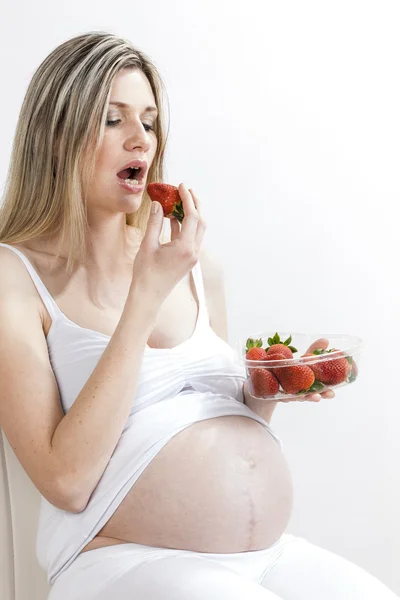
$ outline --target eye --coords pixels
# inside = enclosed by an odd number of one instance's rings
[[[106,120],[106,126],[110,127],[114,127],[119,123],[122,121],[119,119],[117,120]],[[143,126],[146,131],[153,131],[154,129],[152,125],[147,124],[143,123]]]

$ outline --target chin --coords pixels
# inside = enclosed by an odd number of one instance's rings
[[[134,196],[132,195],[126,197],[126,201],[119,204],[121,208],[121,212],[129,213],[133,213],[137,212],[140,208],[142,204],[143,201],[142,194]]]

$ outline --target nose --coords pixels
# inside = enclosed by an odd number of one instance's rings
[[[125,149],[129,151],[133,149],[140,148],[145,152],[149,151],[151,144],[151,139],[149,133],[145,129],[142,123],[138,120],[131,128],[129,134],[126,139],[124,145]]]

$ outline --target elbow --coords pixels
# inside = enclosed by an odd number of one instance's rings
[[[84,503],[82,502],[75,501],[74,499],[70,499],[70,500],[66,502],[66,508],[64,508],[65,511],[77,514],[83,512],[87,506],[87,502]]]
[[[81,506],[71,505],[67,509],[63,509],[67,512],[73,513],[76,514],[83,512],[85,510],[86,506]]]
[[[84,511],[88,503],[87,499],[82,499],[82,492],[78,493],[72,485],[68,482],[64,481],[59,483],[54,494],[54,500],[53,504],[64,511],[74,513],[79,513]]]

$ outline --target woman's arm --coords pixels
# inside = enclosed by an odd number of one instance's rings
[[[248,381],[246,380],[243,387],[244,403],[254,412],[270,424],[271,419],[274,411],[278,403],[277,401],[265,400],[252,396],[248,390]]]
[[[222,339],[228,343],[228,336],[227,315],[224,282],[223,268],[219,259],[208,250],[202,249],[199,259],[202,273],[207,309],[209,315],[210,325],[216,334]]]

